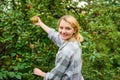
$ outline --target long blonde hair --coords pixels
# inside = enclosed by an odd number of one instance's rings
[[[65,20],[67,22],[72,26],[76,33],[73,34],[74,38],[79,42],[82,42],[83,41],[83,37],[80,33],[80,27],[77,21],[73,16],[69,15],[64,15],[66,16],[62,16],[58,21],[58,27],[59,27],[61,20]]]

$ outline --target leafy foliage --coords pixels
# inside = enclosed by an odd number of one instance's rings
[[[72,1],[68,0],[56,0],[58,1],[52,0],[1,0],[0,5],[1,5],[0,10],[0,80],[7,80],[11,79],[20,80],[32,80],[36,79],[37,80],[41,79],[42,80],[42,78],[34,76],[32,71],[34,67],[38,67],[46,72],[50,71],[54,66],[54,62],[56,53],[58,48],[54,45],[52,41],[47,38],[47,34],[40,28],[39,27],[35,27],[30,21],[31,17],[36,15],[41,17],[42,21],[43,21],[51,27],[56,29],[57,31],[57,21],[62,15],[69,14],[75,16],[79,22],[81,26],[81,33],[84,37],[84,42],[82,43],[83,55],[83,66],[82,73],[85,79],[86,80],[119,80],[120,78],[120,46],[120,42],[119,44],[120,38],[120,16],[119,12],[120,10],[120,6],[119,1],[115,0],[107,1],[103,0],[97,1],[92,0],[90,1],[86,1],[90,4],[83,8],[78,8],[76,7],[77,3],[73,3]]]

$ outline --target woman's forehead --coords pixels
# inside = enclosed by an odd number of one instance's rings
[[[70,25],[68,26],[72,25],[68,22],[62,19],[60,22],[59,26],[64,25],[65,26],[66,25]]]

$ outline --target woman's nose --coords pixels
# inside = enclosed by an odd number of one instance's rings
[[[67,31],[64,29],[62,29],[61,32],[64,33]]]

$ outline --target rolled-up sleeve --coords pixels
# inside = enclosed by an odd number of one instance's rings
[[[48,34],[48,38],[49,38],[59,47],[60,47],[63,41],[60,36],[58,32],[56,31],[54,30],[56,29],[51,29]]]
[[[58,60],[59,60],[56,66],[54,66],[56,67],[52,69],[51,72],[46,73],[45,78],[44,76],[44,80],[61,80],[61,79],[64,74],[64,73],[66,70],[70,62],[70,58],[66,55],[61,56]]]

